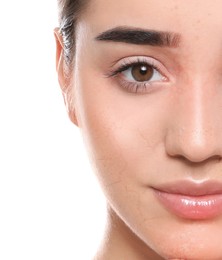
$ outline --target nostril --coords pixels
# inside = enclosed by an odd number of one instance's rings
[[[209,136],[209,134],[207,137],[203,135],[198,137],[194,135],[188,133],[184,133],[184,135],[168,135],[166,139],[165,144],[166,153],[170,156],[176,158],[182,158],[194,163],[198,163],[206,161],[212,159],[216,160],[221,161],[222,155],[222,147],[219,142],[213,135]]]
[[[205,158],[200,159],[199,157],[198,159],[196,158],[190,157],[182,155],[172,155],[168,154],[168,156],[172,157],[179,160],[184,161],[184,163],[192,165],[194,164],[198,164],[199,165],[204,163],[205,164],[209,162],[210,161],[215,161],[217,163],[221,163],[221,161],[222,157],[218,155],[213,156]]]
[[[193,144],[187,145],[185,145],[182,151],[182,155],[187,159],[192,162],[196,162],[196,163],[205,161],[206,160],[209,158],[214,157],[216,156],[212,148],[206,145]]]

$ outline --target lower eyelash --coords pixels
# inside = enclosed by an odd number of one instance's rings
[[[120,78],[119,83],[123,89],[125,89],[130,92],[135,93],[142,93],[146,92],[147,94],[148,90],[148,89],[151,85],[150,84],[146,82],[147,83],[141,83],[129,82],[121,79]]]

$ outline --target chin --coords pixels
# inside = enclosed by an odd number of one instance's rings
[[[160,253],[160,256],[167,260],[221,260],[222,258],[222,254],[219,248],[213,248],[215,247],[209,248],[209,246],[206,246],[206,249],[201,248],[201,250],[197,245],[195,246],[190,247],[190,249],[185,248],[184,250],[183,246],[182,244],[179,248],[175,248],[169,253],[163,253],[165,252]]]
[[[222,236],[222,226],[212,222],[202,222],[198,223],[198,222],[183,223],[183,226],[171,230],[169,236],[163,236],[159,240],[159,242],[154,250],[161,256],[165,259],[170,260],[182,259],[191,260],[222,260],[222,248],[221,244]]]

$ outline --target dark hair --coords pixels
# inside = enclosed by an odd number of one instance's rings
[[[85,0],[58,0],[59,14],[59,22],[60,32],[62,36],[63,40],[64,48],[64,54],[65,60],[69,66],[73,61],[75,50],[75,30],[78,19],[84,8],[87,1]]]

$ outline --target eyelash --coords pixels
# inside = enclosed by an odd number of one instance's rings
[[[120,66],[116,69],[115,70],[111,70],[107,75],[107,77],[113,77],[118,78],[118,81],[121,86],[129,92],[136,93],[145,93],[151,90],[151,86],[158,83],[167,81],[167,77],[164,75],[166,74],[161,71],[163,70],[160,65],[156,64],[158,63],[149,57],[150,61],[149,60],[148,62],[146,58],[140,58],[138,57],[136,61],[124,60]],[[154,81],[157,83],[153,83],[148,81],[140,82],[139,84],[139,81],[131,82],[119,77],[118,75],[127,70],[137,65],[144,65],[152,67],[152,69],[156,70],[162,77],[162,81]]]

